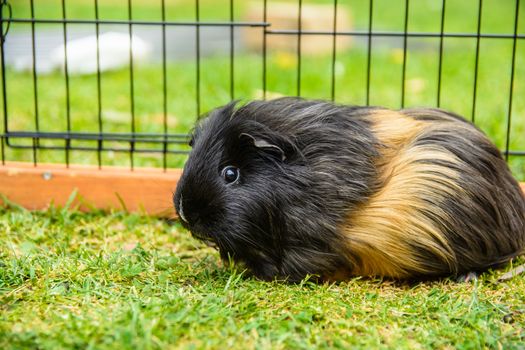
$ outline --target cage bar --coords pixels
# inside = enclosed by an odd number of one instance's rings
[[[167,170],[167,157],[168,151],[167,147],[168,145],[167,141],[168,137],[168,124],[167,117],[168,113],[167,100],[167,73],[166,50],[166,26],[164,23],[162,26],[162,85],[163,116],[163,126],[164,138],[162,154],[163,154],[163,159],[162,166],[165,173]],[[165,0],[161,0],[161,17],[163,22],[167,21],[166,20],[166,11]]]
[[[330,36],[334,35],[339,36],[352,36],[393,37],[398,37],[403,38],[406,36],[410,38],[472,38],[495,39],[500,39],[521,40],[525,39],[525,35],[519,34],[481,33],[479,36],[475,33],[446,32],[442,34],[441,33],[409,31],[405,32],[389,31],[364,31],[356,30],[336,31],[336,32],[329,30],[302,30],[300,31],[296,29],[282,29],[278,30],[267,30],[266,34],[287,35],[325,35]]]
[[[439,52],[438,65],[438,75],[437,92],[437,96],[436,94],[437,99],[436,106],[439,108],[441,105],[441,92],[442,80],[443,60],[444,38],[445,13],[446,9],[446,0],[442,0],[441,14],[440,29]]]
[[[196,117],[198,118],[201,113],[201,90],[200,92],[201,85],[201,81],[200,76],[201,70],[200,63],[201,65],[200,50],[200,26],[195,26],[196,45],[196,102]],[[199,22],[200,18],[199,4],[199,0],[195,0],[195,16],[196,22]]]
[[[301,60],[302,56],[301,53],[302,31],[302,0],[298,0],[298,13],[297,28],[298,26],[297,35],[297,80],[296,82],[297,86],[296,95],[300,97],[301,95]]]
[[[471,121],[475,123],[476,111],[476,104],[477,94],[478,82],[479,66],[480,44],[481,24],[482,18],[483,0],[479,0],[478,5],[477,28],[476,46],[475,57],[474,81],[473,84],[473,93],[472,108]]]
[[[157,21],[135,20],[94,19],[59,19],[37,18],[34,19],[30,18],[6,18],[3,22],[10,23],[29,23],[52,24],[92,24],[115,25],[119,24],[122,25],[134,25],[157,26],[161,25],[172,26],[219,27],[223,26],[228,27],[232,26],[237,27],[265,27],[270,25],[269,23],[244,21],[235,22],[215,21]]]
[[[263,99],[266,100],[267,84],[267,37],[268,31],[265,27],[263,30],[262,51],[262,83],[263,95]],[[267,8],[267,0],[263,0],[263,22],[266,23],[267,21],[267,17],[268,13]]]
[[[102,136],[103,132],[102,107],[101,75],[100,62],[100,23],[97,22],[95,25],[96,39],[96,66],[97,88],[97,121],[98,125],[99,139],[97,143],[97,158],[98,168],[101,169],[102,167],[102,160],[103,140]],[[99,18],[99,7],[98,0],[94,0],[94,4],[95,18],[98,22]]]
[[[370,104],[370,90],[371,68],[372,44],[372,39],[373,17],[373,0],[369,0],[369,9],[368,28],[368,32],[366,33],[367,37],[367,61],[366,72],[367,70],[366,79],[366,105],[369,106]],[[338,34],[334,31],[333,36]]]
[[[331,73],[331,89],[330,94],[332,102],[333,101],[335,100],[335,89],[336,61],[337,48],[336,41],[337,37],[334,33],[332,36],[332,50]],[[335,33],[337,30],[337,9],[338,1],[334,0],[333,7],[334,7],[333,14],[333,32]]]
[[[512,114],[513,100],[513,95],[515,72],[516,54],[517,40],[516,40],[518,28],[519,16],[520,0],[516,0],[515,3],[514,29],[514,36],[512,49],[511,68],[510,76],[509,93],[508,111],[507,118],[507,122],[505,144],[505,158],[508,162],[509,157],[510,139]]]
[[[34,108],[34,112],[35,116],[34,120],[36,133],[40,131],[39,122],[38,94],[37,72],[36,63],[36,50],[35,29],[35,25],[34,21],[31,25],[31,33],[32,55],[32,66],[33,72],[32,76],[33,80],[33,88]],[[33,138],[33,163],[36,167],[38,161],[37,160],[37,155],[36,146],[40,140]],[[30,8],[31,18],[35,19],[34,14],[34,0],[30,0]]]
[[[405,91],[406,73],[407,51],[408,38],[406,34],[408,31],[409,14],[410,4],[409,0],[405,0],[404,26],[404,31],[405,35],[403,37],[403,61],[402,66],[401,99],[401,108],[405,108]]]
[[[134,81],[134,71],[133,48],[133,26],[131,22],[132,20],[132,1],[128,0],[128,18],[129,22],[128,26],[129,32],[129,64],[130,86],[130,111],[131,132],[132,138],[130,141],[130,150],[129,154],[130,158],[130,170],[134,171],[134,161],[135,139],[136,130],[135,119],[135,104]]]
[[[230,61],[230,98],[232,101],[235,97],[234,88],[235,83],[234,76],[234,51],[235,47],[234,42],[234,26],[230,26]],[[230,22],[234,23],[234,0],[230,0],[229,6],[230,14]]]

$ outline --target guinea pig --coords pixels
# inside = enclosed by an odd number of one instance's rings
[[[198,239],[213,243],[219,250],[222,259],[240,262],[259,279],[298,281],[312,274],[324,281],[344,280],[356,276],[376,276],[397,279],[426,279],[447,276],[458,276],[498,266],[523,253],[525,245],[525,197],[498,150],[478,128],[458,115],[438,109],[424,108],[393,110],[377,107],[346,106],[296,98],[283,98],[270,101],[255,101],[240,105],[234,102],[212,111],[197,123],[190,141],[191,151],[173,197],[175,208],[183,224]]]

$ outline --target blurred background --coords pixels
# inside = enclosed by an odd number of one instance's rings
[[[417,106],[437,106],[455,112],[476,123],[504,151],[508,151],[512,171],[522,182],[525,178],[525,3],[513,0],[301,0],[297,1],[169,0],[11,0],[2,6],[4,38],[2,51],[5,65],[2,104],[5,160],[16,161],[164,167],[182,167],[186,157],[185,134],[190,131],[198,115],[235,99],[245,100],[293,95],[359,105],[379,105],[394,108]],[[75,133],[92,135],[88,137],[67,137]],[[103,138],[104,133],[116,135],[112,138]]]

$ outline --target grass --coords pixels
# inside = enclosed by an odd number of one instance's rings
[[[511,42],[488,42],[482,44],[475,121],[501,149],[505,149],[510,76],[503,77],[501,73],[510,71]],[[468,51],[461,41],[451,41],[445,44],[446,53],[442,75],[441,106],[472,119],[474,41]],[[168,128],[170,132],[186,132],[191,129],[196,117],[195,90],[195,62],[183,61],[167,65],[168,76],[174,78],[168,82]],[[437,40],[421,40],[420,44],[426,45],[426,49],[410,51],[407,56],[406,84],[406,106],[434,106],[436,102],[438,73],[438,61],[436,57]],[[134,74],[136,130],[140,132],[163,132],[162,94],[162,71],[158,65],[136,67]],[[370,84],[370,104],[400,108],[403,56],[401,50],[380,48],[374,50]],[[123,70],[104,73],[102,80],[102,118],[105,132],[129,132],[131,127],[129,88],[129,70]],[[348,52],[341,52],[336,63],[335,96],[338,102],[354,104],[366,104],[366,49],[356,48]],[[61,131],[66,129],[65,93],[63,76],[59,73],[38,78],[40,130]],[[97,132],[96,75],[70,78],[71,130]],[[9,107],[9,130],[34,130],[34,108],[25,96],[32,96],[33,83],[31,74],[7,71],[7,88],[11,97]],[[203,61],[201,72],[202,112],[229,102],[229,58],[213,57]],[[330,94],[331,58],[328,54],[315,57],[307,56],[302,59],[301,92],[304,97],[330,99]],[[274,52],[268,57],[268,88],[271,94],[287,95],[296,93],[296,56],[287,52]],[[244,55],[236,58],[235,83],[235,97],[242,99],[260,98],[262,81],[262,59],[255,55]],[[525,134],[525,99],[514,98],[510,139],[510,150],[525,150],[525,138],[518,136]],[[525,56],[519,55],[516,65],[514,97],[525,95]],[[103,156],[103,165],[128,165],[129,155],[107,152]],[[525,159],[521,157],[510,157],[510,166],[518,180],[525,180]],[[64,162],[64,151],[39,151],[36,157],[43,162]],[[145,166],[159,166],[163,160],[160,155],[137,155],[135,164]],[[96,164],[96,153],[71,152],[72,163]],[[7,148],[7,158],[32,160],[32,151],[20,151]],[[186,159],[180,156],[169,156],[167,164],[172,167],[181,167]],[[48,145],[64,146],[62,141],[47,141]],[[78,141],[73,141],[71,145],[83,145]]]
[[[305,281],[295,285],[261,282],[246,276],[234,267],[223,267],[215,251],[198,243],[177,224],[120,212],[83,214],[72,210],[52,208],[44,212],[29,212],[12,206],[0,210],[0,349],[34,348],[44,349],[65,348],[131,349],[202,348],[262,349],[309,348],[397,348],[468,349],[491,348],[520,349],[525,342],[525,278],[521,276],[501,283],[494,281],[501,271],[484,274],[477,282],[460,284],[447,280],[414,284],[396,284],[387,281],[356,279],[338,284],[316,284]]]

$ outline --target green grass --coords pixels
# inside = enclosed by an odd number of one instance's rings
[[[500,271],[485,274],[475,283],[458,284],[448,280],[408,285],[376,280],[356,279],[338,284],[315,284],[307,281],[294,285],[258,281],[233,268],[224,267],[215,251],[200,244],[178,225],[120,212],[84,214],[69,210],[54,209],[44,212],[31,212],[12,207],[0,209],[0,349],[34,348],[45,349],[68,348],[132,349],[200,348],[265,349],[305,348],[389,348],[468,349],[491,348],[520,349],[525,342],[525,277],[521,276],[505,282],[494,282]]]
[[[505,149],[507,122],[511,42],[492,42],[482,42],[475,118],[478,126],[484,130],[500,149]],[[452,39],[445,42],[445,55],[442,74],[441,107],[459,113],[470,119],[472,115],[474,56],[475,42],[466,43]],[[434,106],[436,102],[438,79],[437,40],[419,40],[424,49],[408,51],[406,71],[406,106]],[[195,90],[195,62],[182,61],[168,64],[168,128],[170,132],[189,132],[196,118]],[[136,130],[140,132],[163,132],[162,94],[162,70],[158,65],[137,66],[134,71]],[[370,104],[400,108],[403,58],[402,51],[378,47],[373,51],[370,90]],[[129,132],[131,128],[129,70],[122,70],[104,73],[102,77],[102,118],[105,132]],[[339,103],[366,104],[366,50],[357,47],[337,55],[335,82],[335,97]],[[63,76],[59,73],[40,77],[38,82],[40,129],[47,131],[62,131],[66,129],[65,91]],[[31,74],[7,71],[7,88],[10,97],[8,107],[10,130],[35,130],[32,96],[33,86]],[[97,132],[96,75],[70,78],[71,124],[72,130]],[[201,68],[201,82],[202,112],[229,102],[229,58],[213,57],[203,60]],[[331,55],[303,56],[301,76],[301,93],[304,97],[330,99]],[[268,59],[268,89],[271,94],[287,95],[296,93],[296,56],[287,52],[272,52]],[[242,55],[235,59],[235,97],[242,99],[260,98],[262,85],[262,59],[256,55]],[[519,55],[516,63],[510,144],[511,151],[525,149],[525,117],[525,100],[517,97],[525,95],[525,55]],[[128,165],[129,159],[127,154],[104,152],[103,165]],[[41,151],[36,154],[40,162],[64,162],[64,151]],[[525,159],[511,156],[510,165],[517,179],[525,180]],[[96,164],[96,153],[71,152],[72,163]],[[159,166],[163,161],[160,155],[137,155],[135,165]],[[31,161],[33,156],[31,152],[6,148],[7,159]],[[181,167],[186,159],[180,156],[169,156],[167,164],[172,167]],[[64,146],[63,141],[44,141],[42,144]],[[73,141],[71,145],[83,145],[78,141]]]

